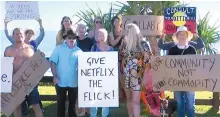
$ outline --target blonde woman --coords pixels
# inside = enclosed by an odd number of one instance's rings
[[[122,58],[121,70],[122,76],[122,80],[124,85],[126,96],[127,102],[127,106],[129,117],[140,117],[140,94],[141,86],[145,69],[149,62],[150,56],[151,56],[151,52],[147,43],[144,41],[142,36],[140,30],[136,24],[130,23],[131,24],[127,24],[125,29],[126,33],[126,34],[119,51]]]

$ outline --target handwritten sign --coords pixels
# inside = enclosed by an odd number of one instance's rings
[[[0,62],[1,66],[1,93],[11,93],[12,84],[12,80],[13,66],[13,62],[14,58],[10,57],[2,57],[1,60],[1,64]]]
[[[1,94],[1,109],[2,113],[6,115],[6,116],[10,116],[14,109],[24,101],[26,94],[27,96],[36,85],[37,85],[44,75],[45,72],[49,69],[50,65],[46,58],[45,57],[44,53],[43,53],[38,50],[33,56],[33,57],[26,61],[17,72],[13,75],[12,88],[12,89],[11,93]]]
[[[118,107],[119,105],[118,84],[118,53],[116,52],[84,52],[79,55],[78,64],[79,62],[78,71],[78,93],[79,99],[78,97],[79,103],[79,107]]]
[[[176,32],[178,26],[186,26],[190,32],[191,31],[193,33],[197,32],[196,31],[196,7],[171,7],[169,8],[165,8],[164,11],[164,32],[167,34],[172,34]]]
[[[152,64],[153,88],[154,90],[158,90],[163,91],[163,90],[178,91],[203,91],[220,92],[220,74],[219,70],[220,60],[220,55],[218,54],[216,55],[204,55],[206,56],[199,55],[195,55],[167,56],[157,57],[153,58]]]
[[[36,1],[6,1],[5,4],[6,12],[6,16],[8,20],[24,20],[35,19],[39,19],[40,17],[39,13],[38,2]]]
[[[154,36],[161,35],[163,33],[164,17],[162,16],[152,16],[136,15],[133,15],[129,16],[124,16],[122,17],[123,23],[123,29],[125,29],[126,24],[131,23],[136,23],[139,27],[143,36]]]

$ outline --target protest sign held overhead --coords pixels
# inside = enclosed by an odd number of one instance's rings
[[[1,64],[0,62],[1,66],[1,93],[11,93],[12,84],[12,80],[13,66],[13,62],[14,58],[12,57],[2,57],[1,60]]]
[[[12,83],[12,89],[11,93],[9,93],[1,94],[1,112],[7,116],[11,115],[11,114],[17,106],[21,104],[24,100],[26,95],[28,95],[32,90],[39,82],[43,77],[45,72],[49,69],[50,65],[46,58],[45,57],[44,53],[37,51],[33,56],[33,57],[26,61],[21,67],[13,76]]]
[[[5,4],[6,12],[6,16],[7,20],[24,20],[35,19],[39,19],[40,17],[39,13],[38,2],[36,1],[6,1]]]
[[[137,24],[141,31],[141,34],[144,36],[155,36],[163,34],[164,17],[162,16],[155,16],[151,15],[153,16],[137,15],[132,15],[130,16],[123,16],[122,18],[123,30],[125,30],[125,28],[126,24],[130,23],[134,23]]]
[[[177,27],[182,26],[186,26],[190,32],[191,31],[192,33],[196,33],[196,7],[171,7],[169,8],[165,8],[164,11],[164,33],[167,34],[172,34],[176,32]]]
[[[119,105],[118,84],[118,53],[116,52],[85,52],[79,54],[78,63],[78,91],[78,95],[79,107],[118,107]]]
[[[220,92],[220,71],[219,73],[220,65],[220,55],[218,54],[216,55],[204,55],[206,56],[198,55],[187,55],[175,56],[171,56],[153,57],[151,66],[152,64],[153,87],[154,90],[159,90],[164,91],[162,90],[177,91],[203,91]]]

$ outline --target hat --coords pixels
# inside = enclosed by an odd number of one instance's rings
[[[72,36],[76,38],[74,39],[79,39],[79,35],[78,37],[77,34],[71,29],[70,28],[64,36],[63,34],[63,39],[64,39],[68,36]]]
[[[187,40],[190,41],[193,37],[193,33],[192,33],[189,31],[188,31],[187,27],[183,26],[179,26],[181,27],[178,27],[176,32],[174,33],[172,37],[174,41],[174,42],[178,42],[177,35],[177,33],[183,31],[187,32],[188,35]]]

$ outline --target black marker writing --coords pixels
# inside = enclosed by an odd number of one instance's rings
[[[93,64],[105,64],[105,57],[98,58],[94,58],[90,57],[87,59],[87,63],[91,66]]]

